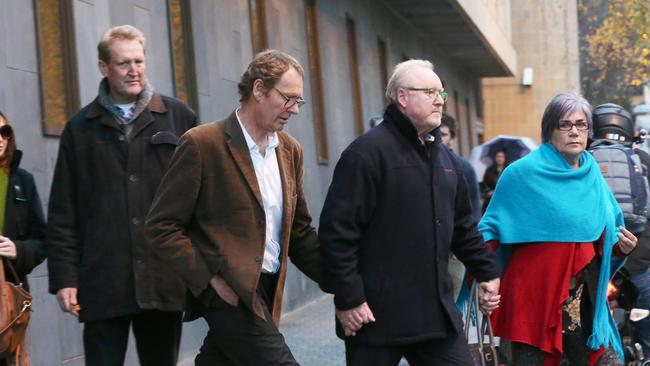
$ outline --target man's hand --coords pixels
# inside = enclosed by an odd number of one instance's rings
[[[481,312],[488,315],[492,313],[498,306],[500,302],[501,295],[499,295],[500,278],[496,278],[489,281],[479,283],[478,293],[479,295],[479,304]]]
[[[337,309],[336,310],[336,315],[343,328],[344,332],[346,336],[355,336],[357,331],[365,324],[372,322],[376,322],[374,316],[366,301],[364,303],[352,309],[342,311]]]
[[[212,288],[216,291],[217,295],[227,303],[232,306],[236,307],[238,305],[239,297],[226,281],[222,277],[218,275],[214,275],[209,282]]]
[[[3,236],[0,235],[0,256],[6,257],[10,259],[15,259],[17,254],[16,246],[15,244],[10,238]]]
[[[57,291],[56,297],[60,307],[63,312],[68,312],[77,317],[79,316],[79,312],[81,308],[77,300],[77,288],[62,288]]]
[[[629,255],[635,248],[637,244],[638,240],[636,236],[622,226],[619,226],[619,230],[622,232],[618,234],[619,239],[618,243],[619,249],[624,255]]]

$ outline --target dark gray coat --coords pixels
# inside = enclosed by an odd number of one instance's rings
[[[81,308],[80,321],[89,321],[110,318],[134,313],[142,309],[156,309],[168,311],[182,311],[185,303],[185,288],[183,282],[155,255],[145,241],[142,224],[180,136],[196,124],[196,116],[188,107],[176,99],[154,94],[148,106],[133,122],[132,133],[128,139],[113,115],[96,100],[85,107],[68,122],[62,134],[49,205],[47,240],[50,292],[55,293],[62,288],[69,287],[78,288],[78,298]]]
[[[336,307],[343,310],[354,308],[366,300],[378,321],[366,325],[353,337],[347,338],[350,342],[379,345],[404,344],[442,337],[462,329],[461,315],[454,303],[448,268],[450,252],[456,255],[481,282],[501,276],[495,255],[485,245],[473,219],[465,179],[450,152],[439,143],[439,136],[434,143],[420,144],[413,124],[392,104],[387,109],[382,123],[354,141],[343,153],[337,165],[321,215],[319,231],[326,286],[334,290]],[[337,321],[337,334],[342,337],[341,328]]]
[[[19,163],[22,155],[21,151],[15,151],[10,169],[5,210],[5,217],[3,235],[12,240],[16,246],[17,253],[15,259],[11,261],[22,283],[28,290],[27,275],[45,259],[44,243],[45,233],[45,221],[40,199],[32,175],[23,169],[19,168]],[[5,267],[5,279],[16,282],[9,269]]]

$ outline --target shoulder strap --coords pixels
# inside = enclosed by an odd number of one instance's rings
[[[2,257],[2,262],[7,265],[10,271],[14,277],[16,282],[14,283],[21,285],[22,285],[22,283],[15,269],[10,260],[9,261],[6,257]],[[4,269],[2,272],[2,280],[3,278],[6,282],[6,278],[4,278]]]

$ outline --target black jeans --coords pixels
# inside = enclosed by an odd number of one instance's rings
[[[401,358],[405,357],[411,366],[435,366],[442,365],[473,366],[474,364],[470,355],[467,340],[463,334],[454,334],[441,339],[437,339],[398,346],[379,346],[361,345],[346,341],[346,361],[348,366],[394,366],[398,365]]]
[[[176,366],[178,358],[178,352],[180,343],[182,326],[182,312],[170,312],[155,310],[145,310],[136,314],[97,321],[85,322],[83,336],[86,364],[88,366],[123,366],[128,343],[129,329],[132,325],[136,344],[139,361],[141,366]]]
[[[262,274],[257,292],[264,304],[265,319],[262,319],[240,302],[236,307],[232,306],[219,297],[210,286],[197,299],[203,316],[209,325],[209,330],[199,353],[195,359],[195,366],[229,366],[290,365],[298,365],[285,342],[284,338],[273,321],[271,313],[271,306],[278,275]]]

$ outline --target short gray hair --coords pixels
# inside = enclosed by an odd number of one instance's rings
[[[415,68],[424,68],[434,71],[434,66],[430,61],[419,59],[411,59],[397,64],[394,69],[386,87],[385,97],[393,103],[396,103],[397,89],[401,87],[405,87],[408,81],[410,81],[408,76],[409,72]]]
[[[544,112],[541,123],[541,138],[543,143],[551,141],[553,132],[556,128],[559,121],[565,116],[570,113],[581,111],[583,112],[589,124],[589,137],[593,136],[592,116],[591,112],[592,108],[589,102],[577,93],[569,92],[564,92],[556,95],[548,104]]]

